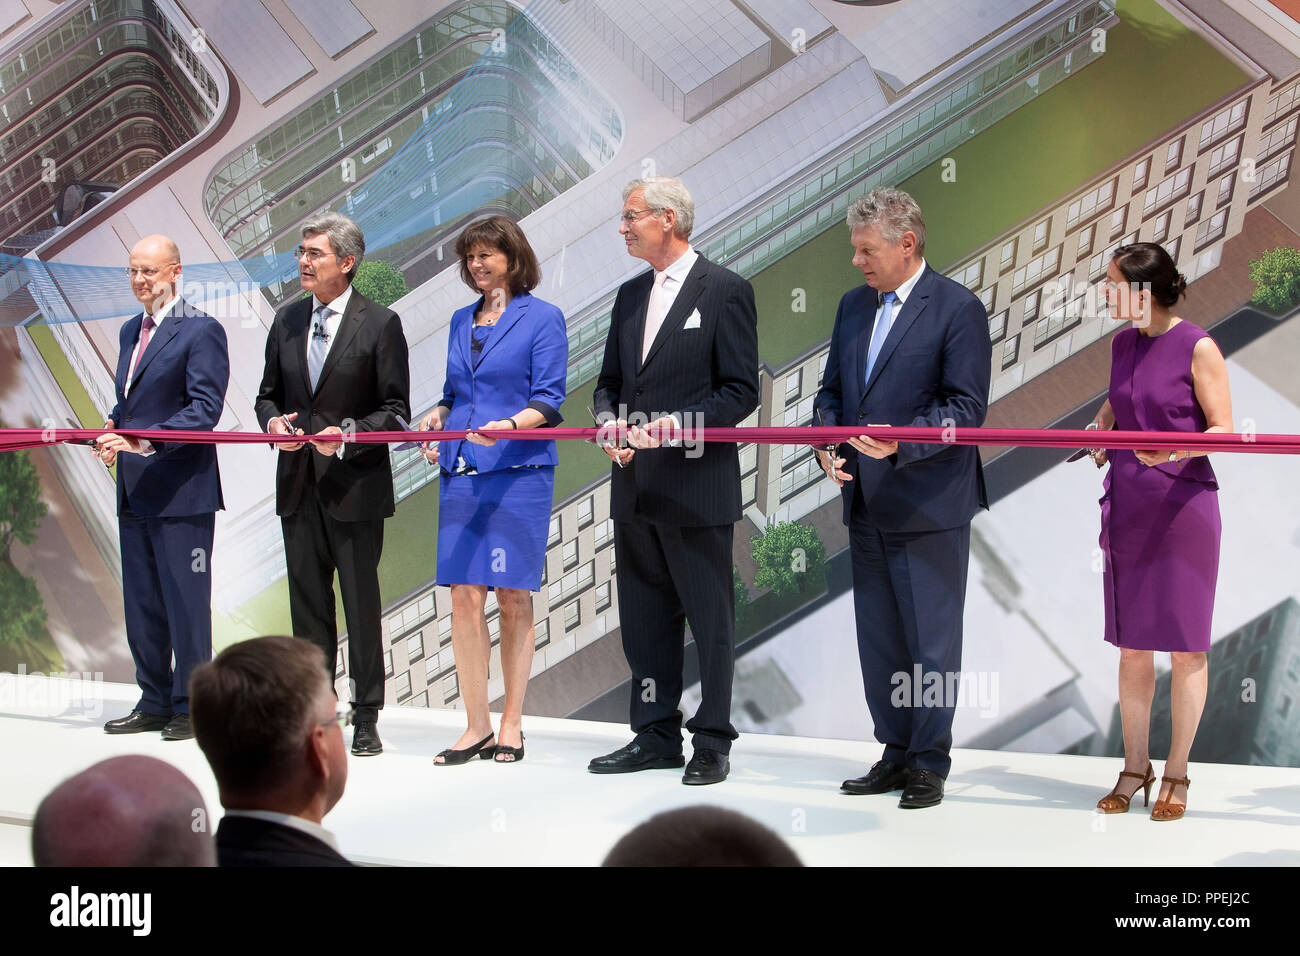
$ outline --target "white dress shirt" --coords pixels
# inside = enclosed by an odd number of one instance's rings
[[[895,290],[896,303],[892,314],[896,319],[903,305],[919,280],[926,267],[926,262],[923,257],[916,272]],[[876,317],[878,320],[883,306],[878,303]]]
[[[869,381],[884,345],[906,301],[927,266],[923,257],[919,269],[891,293],[895,298],[890,311],[888,325],[882,328],[877,328],[884,314],[886,298],[891,292],[878,292],[878,303],[870,340],[864,384]]]
[[[133,353],[124,390],[124,396],[129,395],[137,366],[142,355],[140,345],[142,337],[138,335],[136,344]],[[154,326],[150,336],[150,341],[156,336],[164,320],[168,317],[178,300],[178,296],[173,296],[153,318]],[[143,332],[143,320],[141,330]]]
[[[296,829],[323,842],[336,852],[340,852],[336,837],[328,830],[321,825],[300,817],[273,811],[259,810],[240,810],[232,809],[225,812],[226,817],[245,817],[278,824]]]
[[[656,283],[663,276],[658,302],[653,302],[657,307],[657,316],[651,316],[648,309],[642,347],[642,362],[647,357],[654,340],[671,309],[689,274],[700,256],[688,243],[685,253],[662,271],[655,270]],[[682,443],[680,438],[662,441],[664,447],[678,447]],[[679,417],[675,412],[670,416],[679,432],[683,427]]]
[[[136,345],[134,349],[124,389],[124,397],[129,396],[138,363],[142,356],[141,342],[143,337],[138,335]],[[179,296],[174,295],[153,318],[154,327],[150,335],[150,343],[158,333],[163,322],[169,315],[179,300]],[[156,450],[150,441],[141,439],[140,444],[140,454],[145,457],[155,454]],[[143,318],[141,328],[143,332]]]
[[[328,303],[323,303],[313,295],[312,300],[312,327],[308,334],[306,348],[309,353],[310,348],[311,334],[314,331],[317,311],[323,304],[328,311],[325,318],[326,330],[329,336],[329,350],[333,348],[341,322],[352,292],[352,287],[350,283],[342,293]]]
[[[656,280],[663,274],[662,286],[658,295],[658,316],[651,316],[648,311],[642,346],[642,361],[646,357],[663,322],[671,310],[677,296],[681,290],[686,279],[700,255],[688,244],[685,252],[676,260],[660,273],[657,269],[655,273]]]
[[[311,303],[312,309],[312,321],[306,337],[305,354],[309,364],[311,344],[315,330],[317,310],[323,306],[327,311],[324,319],[328,340],[328,347],[324,358],[326,361],[335,344],[343,316],[353,290],[350,282],[343,292],[328,303],[323,303],[313,294]],[[336,458],[342,460],[345,448],[341,444],[334,454]],[[291,426],[288,431],[294,432]],[[286,422],[287,427],[291,423]]]

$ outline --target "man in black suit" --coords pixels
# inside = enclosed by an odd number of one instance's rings
[[[737,426],[758,403],[756,312],[752,288],[745,279],[703,258],[688,244],[695,212],[690,194],[679,180],[659,177],[630,182],[624,189],[620,228],[630,255],[647,261],[654,269],[624,283],[618,291],[594,401],[598,421],[626,428],[627,447],[605,446],[612,461],[611,497],[623,648],[632,673],[631,724],[636,736],[628,746],[590,761],[591,772],[616,773],[683,766],[679,702],[683,684],[684,626],[688,620],[700,659],[702,704],[687,725],[695,751],[682,779],[686,784],[712,784],[727,778],[731,745],[738,735],[730,721],[734,653],[733,526],[742,516],[738,451],[734,443],[681,443],[671,438],[673,431]]]
[[[191,685],[192,717],[197,740],[213,772],[225,812],[215,836],[218,866],[350,866],[321,820],[340,800],[346,785],[348,759],[341,729],[350,714],[335,698],[319,648],[292,637],[269,636],[234,643],[194,672]]]
[[[385,519],[395,512],[395,499],[387,445],[348,443],[345,432],[400,430],[397,418],[410,419],[408,349],[398,315],[357,293],[351,284],[366,248],[361,231],[350,219],[328,212],[304,224],[298,254],[301,288],[313,294],[279,310],[267,339],[265,370],[255,408],[263,429],[280,434],[338,434],[342,440],[313,439],[315,453],[302,451],[303,444],[281,444],[277,472],[277,512],[282,518],[293,634],[312,640],[323,652],[332,684],[338,645],[333,578],[337,569],[348,634],[349,667],[356,721],[351,753],[369,756],[383,752],[376,725],[384,700],[380,591],[378,577]]]
[[[988,503],[977,446],[901,443],[860,436],[819,457],[823,469],[841,487],[850,540],[858,646],[866,698],[883,755],[863,777],[845,781],[841,788],[852,794],[877,794],[903,789],[899,807],[918,808],[939,804],[950,765],[955,687],[960,676],[962,627],[972,516]],[[918,427],[979,427],[985,419],[991,374],[988,317],[980,300],[966,288],[932,270],[924,261],[925,229],[919,207],[907,193],[881,188],[855,201],[847,211],[855,262],[867,283],[848,292],[840,301],[822,385],[814,405],[824,425],[888,425]],[[923,688],[941,687],[938,699],[914,685],[919,668]]]

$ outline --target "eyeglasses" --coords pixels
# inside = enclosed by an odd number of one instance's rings
[[[300,245],[294,251],[295,257],[300,259],[305,256],[310,262],[315,262],[323,258],[337,255],[332,252],[326,252],[318,249],[305,247]]]
[[[340,702],[336,704],[336,714],[331,718],[320,722],[319,726],[326,727],[336,722],[341,728],[350,726],[354,723],[355,715],[355,709],[349,705]]]
[[[175,263],[161,268],[140,268],[128,267],[123,270],[128,278],[134,278],[137,274],[146,279],[153,279],[164,268],[168,268]]]
[[[621,214],[620,219],[624,223],[631,224],[637,221],[646,215],[653,214],[657,214],[663,210],[644,209],[642,210],[630,210]]]

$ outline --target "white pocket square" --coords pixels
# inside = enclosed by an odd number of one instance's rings
[[[683,330],[692,329],[696,329],[701,327],[701,317],[698,309],[694,309],[687,318],[683,326]]]

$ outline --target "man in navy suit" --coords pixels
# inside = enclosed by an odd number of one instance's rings
[[[126,630],[142,698],[130,715],[104,724],[107,733],[118,734],[161,730],[165,741],[191,738],[187,685],[193,668],[211,657],[211,558],[216,512],[224,507],[215,445],[146,441],[109,433],[100,439],[95,453],[109,466],[117,464],[117,493]],[[133,292],[145,310],[122,326],[116,378],[116,402],[105,428],[211,430],[216,427],[225,401],[229,364],[225,331],[216,320],[180,299],[175,288],[182,269],[176,243],[163,235],[143,237],[130,251],[128,274]]]
[[[408,349],[398,314],[357,293],[351,286],[366,249],[362,230],[348,218],[331,211],[304,223],[297,252],[301,287],[310,294],[279,309],[268,335],[265,367],[254,410],[264,430],[273,433],[337,434],[339,440],[315,439],[309,451],[300,442],[278,445],[276,505],[284,538],[293,633],[319,646],[332,684],[339,644],[333,579],[337,571],[348,636],[349,669],[356,720],[351,753],[358,756],[382,753],[376,720],[385,700],[379,569],[385,519],[396,511],[388,446],[344,441],[343,427],[359,431],[399,431],[398,418],[410,419]]]
[[[946,693],[960,673],[962,626],[972,516],[988,504],[977,446],[893,442],[861,436],[841,445],[834,455],[818,452],[823,469],[842,489],[844,520],[849,527],[857,635],[866,698],[883,755],[863,777],[845,781],[841,788],[856,795],[903,790],[900,808],[920,808],[939,804],[949,770],[955,702]],[[846,293],[839,304],[822,386],[814,403],[821,424],[977,428],[985,420],[991,371],[991,348],[987,314],[980,300],[963,286],[933,271],[924,261],[925,229],[919,207],[909,195],[896,189],[878,189],[852,203],[847,216],[856,265],[867,283]],[[927,687],[941,680],[941,699],[897,691],[915,681],[917,667]]]
[[[690,247],[695,204],[680,180],[656,176],[625,185],[620,227],[630,255],[644,260],[653,268],[621,285],[615,300],[603,363],[593,399],[599,421],[631,426],[627,448],[606,447],[612,460],[611,501],[623,646],[632,675],[630,714],[635,740],[619,750],[590,761],[591,773],[618,773],[683,766],[680,703],[683,682],[684,626],[688,620],[700,660],[701,705],[685,727],[692,732],[693,753],[682,780],[691,785],[719,783],[730,773],[729,754],[737,733],[730,720],[734,656],[733,526],[742,515],[739,461],[736,444],[701,442],[691,447],[660,447],[675,428],[736,427],[758,403],[757,321],[753,290],[744,278],[705,259]]]

